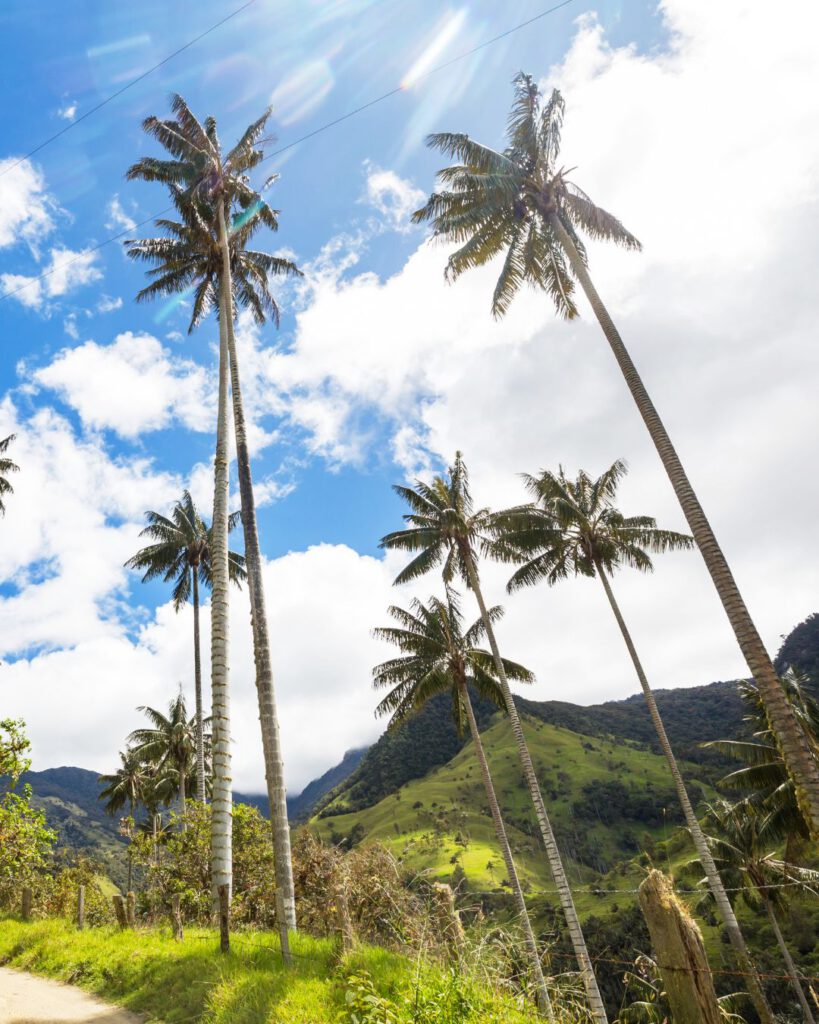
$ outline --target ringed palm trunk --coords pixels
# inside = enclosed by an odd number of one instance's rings
[[[179,798],[181,818],[181,827],[182,831],[186,831],[187,827],[186,814],[186,809],[187,805],[186,794],[187,778],[185,768],[180,765],[179,774]]]
[[[206,801],[206,788],[204,746],[202,686],[199,611],[198,564],[191,567],[192,579],[194,634],[195,699],[196,709],[196,755],[197,777],[197,800],[204,805]]]
[[[554,1021],[553,1009],[546,986],[536,941],[531,924],[502,816],[498,802],[467,686],[464,681],[459,681],[458,687],[466,710],[471,734],[498,841],[501,847],[502,853],[524,935],[525,942],[530,961],[539,1012],[550,1020]]]
[[[469,584],[475,595],[489,643],[517,747],[524,777],[530,792],[551,871],[558,893],[591,1010],[597,1024],[607,1024],[607,1017],[557,844],[548,816],[503,664],[494,632],[483,597],[471,548],[467,545],[461,545],[461,552],[468,576]]]
[[[787,768],[794,780],[800,807],[814,837],[819,836],[819,767],[783,691],[769,655],[759,635],[723,553],[662,421],[623,342],[584,265],[571,238],[554,211],[548,215],[550,225],[563,249],[604,333],[659,455],[724,608],[741,650],[763,699],[768,720]]]
[[[601,562],[595,558],[594,564],[636,671],[660,745],[669,767],[686,822],[719,912],[741,970],[746,975],[747,989],[762,1024],[773,1024],[773,1017],[754,967],[738,922],[699,822],[694,811],[653,694],[631,636],[614,595],[610,582]]]
[[[219,886],[232,886],[232,812],[230,728],[229,661],[228,487],[229,483],[228,434],[228,383],[229,363],[227,323],[230,319],[231,301],[229,253],[223,201],[220,196],[217,202],[223,262],[219,326],[220,339],[218,409],[214,481],[213,538],[211,552],[212,591],[211,608],[212,627],[211,644],[212,716],[212,775],[211,880],[214,903],[217,907]]]
[[[801,1008],[805,1024],[815,1024],[815,1020],[809,1004],[801,984],[797,970],[781,931],[773,906],[765,895],[764,890],[760,890],[760,896],[773,930],[783,958],[789,976]]]
[[[286,925],[289,930],[296,930],[295,897],[284,771],[273,678],[257,522],[233,322],[232,316],[227,323],[237,461],[250,603],[257,691],[268,797],[274,844],[276,885],[282,896]]]

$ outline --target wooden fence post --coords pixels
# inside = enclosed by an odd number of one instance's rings
[[[355,934],[349,908],[348,891],[348,880],[346,864],[342,860],[338,864],[336,871],[335,902],[338,928],[341,938],[342,950],[346,953],[351,951],[355,944]]]
[[[699,928],[675,895],[670,880],[659,871],[653,869],[639,887],[639,902],[647,923],[658,966],[662,976],[675,1024],[720,1024],[721,1016],[712,978]]]
[[[122,929],[126,929],[128,925],[126,913],[125,902],[121,894],[117,893],[112,896],[112,900],[117,922],[121,930]]]
[[[180,906],[180,894],[173,894],[171,898],[171,916],[173,936],[176,941],[182,941],[184,937],[184,932]]]
[[[85,925],[85,885],[80,884],[78,889],[77,906],[77,926],[81,931]]]
[[[24,886],[22,889],[21,898],[21,915],[24,921],[31,920],[33,896],[32,888],[28,886]]]
[[[455,960],[460,960],[464,949],[465,936],[460,916],[455,905],[455,897],[451,886],[445,883],[433,883],[431,892],[438,922],[442,930],[443,936],[451,956]]]
[[[127,893],[126,904],[126,913],[127,923],[130,928],[134,928],[136,924],[136,897],[134,891],[130,891]]]
[[[219,907],[220,945],[220,951],[223,953],[228,953],[230,949],[230,918],[229,895],[230,890],[228,884],[223,884],[218,887]]]

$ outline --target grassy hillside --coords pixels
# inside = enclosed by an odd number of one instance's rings
[[[554,827],[572,879],[583,885],[672,834],[680,818],[665,759],[632,743],[587,736],[525,716],[524,729]],[[366,838],[383,840],[410,869],[442,879],[463,878],[472,889],[491,890],[503,887],[505,873],[495,838],[471,741],[452,760],[420,779],[413,780],[368,808],[350,810],[345,791],[338,794],[310,824],[323,839],[358,841]],[[521,779],[516,748],[509,723],[497,717],[483,734],[496,788],[525,883],[534,891],[552,889],[537,833],[529,796]],[[684,768],[696,800],[703,767],[688,765]]]

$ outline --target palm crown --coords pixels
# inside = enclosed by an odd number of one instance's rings
[[[445,583],[450,584],[457,575],[469,583],[469,572],[464,560],[477,548],[483,553],[492,552],[497,545],[492,536],[493,513],[487,509],[475,509],[469,489],[468,472],[461,453],[457,452],[453,463],[446,475],[436,476],[430,484],[417,480],[413,488],[395,484],[393,489],[409,506],[412,511],[403,516],[408,528],[388,534],[381,539],[380,546],[387,549],[396,549],[418,553],[396,577],[395,583],[399,584],[413,580],[442,564]]]
[[[569,480],[561,467],[557,474],[544,470],[539,476],[523,475],[526,486],[536,503],[498,514],[494,521],[504,544],[496,551],[524,564],[513,574],[508,586],[510,591],[545,580],[551,585],[571,575],[595,576],[599,566],[609,574],[625,565],[647,572],[653,571],[650,554],[693,547],[693,539],[687,535],[657,528],[654,518],[647,516],[624,516],[615,505],[618,484],[627,471],[625,462],[618,460],[595,481],[581,469],[575,480]]]
[[[640,249],[640,242],[612,215],[594,204],[587,194],[568,177],[569,171],[558,165],[564,104],[560,91],[554,90],[546,101],[530,75],[520,72],[514,79],[515,98],[507,121],[506,146],[501,152],[482,145],[463,133],[439,132],[427,137],[427,144],[459,162],[437,172],[440,187],[413,216],[414,222],[432,221],[434,236],[461,246],[449,258],[446,272],[449,280],[505,254],[492,301],[493,315],[501,317],[524,282],[549,293],[559,314],[569,319],[578,315],[574,299],[574,279],[551,218],[555,216],[571,238],[582,261],[586,264],[586,252],[578,230],[593,239],[611,241],[627,248]]]
[[[5,515],[5,509],[4,498],[8,495],[13,493],[13,488],[6,477],[11,473],[19,471],[19,466],[10,459],[4,456],[12,442],[15,440],[15,435],[11,434],[4,439],[0,441],[0,515]]]
[[[476,645],[486,635],[483,623],[480,619],[464,632],[462,616],[454,596],[450,591],[446,602],[434,597],[426,604],[414,599],[410,611],[397,607],[389,608],[390,614],[399,625],[374,629],[375,637],[393,644],[401,650],[401,656],[378,665],[373,670],[375,688],[392,687],[375,711],[380,716],[391,714],[390,727],[395,727],[420,709],[429,700],[441,692],[451,692],[453,704],[453,717],[459,735],[463,734],[468,722],[462,687],[468,685],[500,709],[505,705],[503,691],[496,676],[492,654]],[[503,663],[508,677],[527,684],[534,681],[534,674],[517,663],[504,659]],[[502,616],[502,609],[496,606],[488,611],[494,622]]]
[[[167,802],[177,793],[181,776],[192,783],[196,773],[196,717],[188,718],[186,704],[182,693],[168,704],[167,715],[149,706],[138,707],[149,720],[150,726],[134,730],[128,738],[134,756],[150,767],[154,780],[155,791],[158,798]],[[209,758],[210,735],[204,732],[206,763]],[[203,724],[208,725],[211,719],[207,718]]]
[[[154,280],[137,294],[138,301],[192,289],[193,303],[189,332],[213,309],[219,310],[220,292],[218,284],[223,265],[219,236],[217,202],[228,212],[237,209],[229,231],[229,243],[234,302],[250,311],[259,324],[269,315],[278,323],[280,310],[269,289],[269,277],[301,273],[290,260],[246,248],[250,240],[260,227],[278,231],[278,214],[249,183],[248,173],[265,158],[261,144],[270,109],[247,128],[237,144],[224,157],[217,137],[215,120],[208,117],[202,125],[178,94],[171,100],[176,119],[162,120],[152,116],[143,121],[143,128],[166,148],[174,160],[143,157],[128,170],[126,178],[164,183],[168,188],[179,219],[158,219],[155,224],[166,233],[163,237],[126,241],[128,256],[154,265],[147,273]],[[264,189],[276,179],[276,174],[265,182]]]
[[[115,773],[100,776],[98,781],[105,786],[100,793],[100,799],[105,801],[105,812],[113,816],[127,806],[131,812],[139,804],[148,802],[147,798],[152,786],[153,776],[151,769],[146,763],[131,747],[119,754],[121,764]]]
[[[196,573],[200,582],[209,587],[212,583],[210,557],[212,538],[212,527],[208,528],[186,489],[181,500],[176,503],[169,518],[154,511],[145,512],[148,524],[139,534],[155,542],[139,551],[125,563],[127,567],[143,572],[143,583],[161,576],[165,582],[174,582],[172,594],[175,609],[179,610],[190,598],[192,586],[192,573]],[[230,579],[238,585],[246,578],[245,560],[241,554],[229,550],[228,555]],[[240,513],[236,512],[229,517],[228,527],[231,531],[240,520]]]

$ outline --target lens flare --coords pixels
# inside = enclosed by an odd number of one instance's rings
[[[288,126],[302,119],[317,109],[333,88],[335,83],[333,72],[327,60],[320,58],[304,62],[287,76],[287,77],[273,92],[270,99],[274,115],[281,124]]]
[[[404,90],[409,88],[421,77],[434,66],[449,44],[455,39],[466,23],[467,17],[467,8],[462,8],[457,11],[446,15],[434,30],[432,41],[426,47],[409,70],[401,80],[401,86]]]
[[[158,310],[154,317],[154,322],[158,324],[163,323],[178,309],[188,303],[186,302],[200,282],[196,281],[182,291],[170,297]]]

